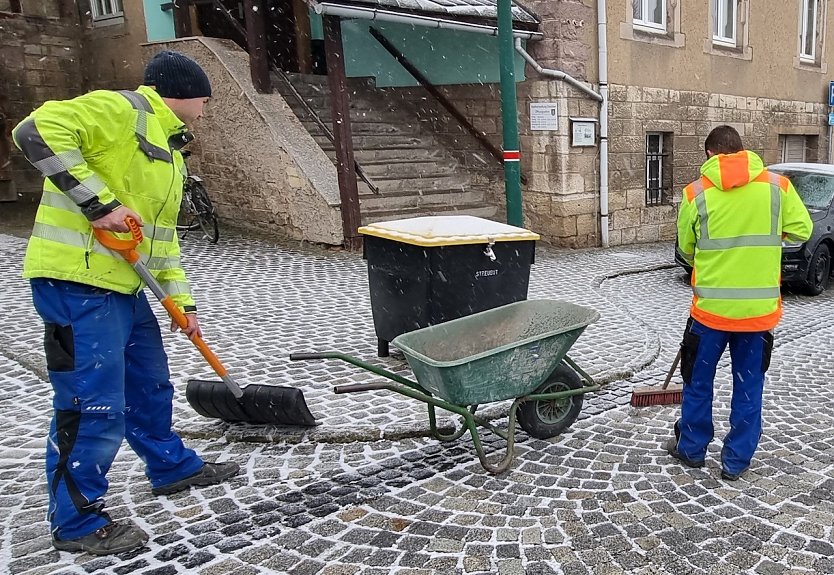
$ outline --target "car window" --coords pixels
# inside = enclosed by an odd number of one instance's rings
[[[810,209],[827,210],[834,196],[834,176],[830,175],[812,173],[801,171],[786,170],[778,172],[790,180],[796,189],[804,204]]]

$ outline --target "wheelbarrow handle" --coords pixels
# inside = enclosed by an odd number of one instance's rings
[[[369,383],[367,384],[355,384],[339,386],[335,386],[333,390],[335,394],[342,394],[346,393],[370,391],[390,389],[392,384],[384,383]]]
[[[336,354],[333,352],[300,352],[298,353],[291,353],[289,357],[291,361],[309,360],[316,359],[329,359],[337,357],[340,354]]]

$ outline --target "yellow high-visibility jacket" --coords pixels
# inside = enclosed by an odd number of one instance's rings
[[[760,157],[749,150],[731,154],[714,155],[701,166],[701,178],[685,187],[678,215],[678,244],[680,250],[693,266],[691,282],[693,293],[691,316],[708,327],[723,331],[750,332],[770,330],[778,324],[782,314],[780,290],[782,240],[805,241],[810,237],[813,229],[809,214],[789,179],[766,170]]]
[[[182,137],[186,128],[153,89],[143,86],[134,91],[95,91],[70,100],[45,102],[13,130],[13,139],[30,162],[45,175],[44,189],[25,256],[23,274],[24,278],[45,277],[77,282],[121,293],[136,293],[145,286],[129,264],[96,241],[89,222],[103,216],[122,204],[136,212],[143,220],[144,241],[137,248],[144,262],[179,307],[186,311],[196,310],[188,282],[180,263],[180,250],[175,229],[186,171],[181,153],[171,143]]]

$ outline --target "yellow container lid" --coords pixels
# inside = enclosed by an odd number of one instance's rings
[[[514,241],[538,240],[540,235],[525,229],[473,216],[462,215],[458,216],[429,216],[374,223],[358,228],[359,233],[423,247],[432,247]]]

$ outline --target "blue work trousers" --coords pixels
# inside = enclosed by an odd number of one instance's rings
[[[731,357],[733,382],[729,432],[725,437],[721,456],[723,469],[733,475],[744,471],[750,464],[762,433],[762,398],[765,374],[769,366],[773,340],[771,332],[729,332],[712,329],[690,318],[681,349],[681,372],[684,383],[681,416],[675,426],[678,452],[694,461],[705,460],[707,448],[714,435],[712,412],[713,396],[713,385],[717,364],[729,343]]]
[[[108,486],[106,475],[124,439],[146,464],[145,472],[154,487],[177,481],[200,470],[204,464],[197,454],[184,446],[181,439],[171,430],[173,390],[158,323],[144,294],[125,295],[71,282],[38,278],[31,280],[34,306],[45,323],[45,351],[50,380],[53,390],[53,415],[46,452],[46,472],[49,490],[49,517],[53,533],[62,540],[74,539],[91,533],[111,521],[104,511],[104,496]]]

